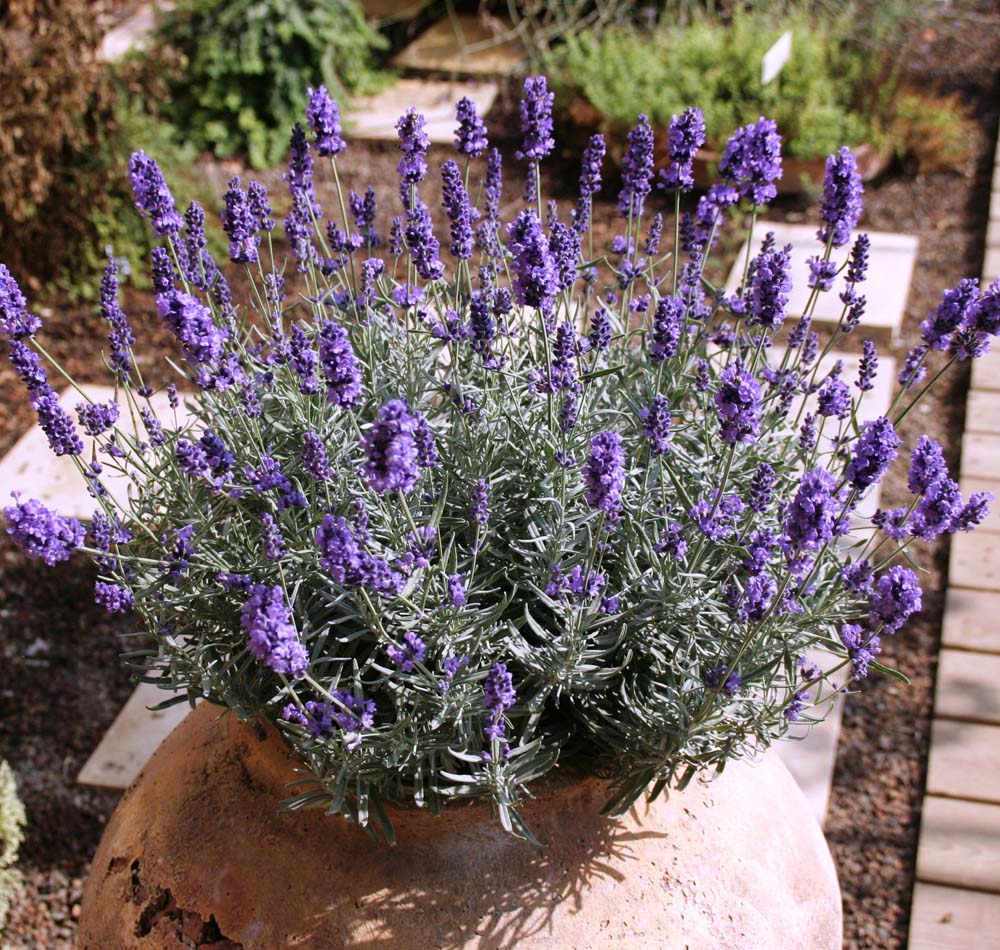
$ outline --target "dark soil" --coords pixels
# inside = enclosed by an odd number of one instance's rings
[[[77,786],[74,778],[133,688],[117,657],[128,623],[110,618],[92,603],[93,569],[80,557],[53,570],[28,560],[0,534],[0,751],[15,767],[29,814],[28,836],[21,857],[27,885],[5,932],[11,947],[70,947],[79,909],[81,879],[118,794]],[[884,644],[884,659],[913,680],[909,688],[887,677],[874,677],[847,699],[827,828],[844,895],[845,947],[898,948],[906,944],[948,555],[946,543],[918,549],[915,556],[924,570],[924,611],[898,638]],[[1000,14],[985,2],[963,4],[963,14],[945,16],[923,36],[911,69],[917,77],[939,81],[962,94],[974,120],[967,171],[906,175],[898,168],[868,186],[861,228],[905,232],[920,237],[920,250],[901,341],[891,349],[899,364],[919,336],[918,323],[937,303],[941,290],[981,271],[999,105],[996,70],[1000,57]],[[94,309],[52,300],[44,311],[46,343],[77,380],[104,380],[99,358],[105,335]],[[923,431],[943,441],[952,467],[957,468],[968,378],[964,370],[953,373],[903,426],[904,444],[912,445]],[[345,185],[359,190],[378,182],[382,206],[391,206],[397,153],[394,146],[353,144],[339,163]],[[144,353],[143,373],[154,385],[166,381],[160,357],[175,352],[146,295],[129,290],[124,301]],[[0,454],[33,423],[32,413],[5,359],[0,366]],[[575,162],[567,156],[546,168],[546,193],[571,202]],[[815,221],[814,203],[804,198],[783,198],[769,212],[770,218]],[[618,227],[611,201],[596,208],[596,237],[604,239]],[[899,504],[906,498],[905,477],[899,469],[884,486],[884,504]],[[236,165],[205,162],[204,172],[220,194]],[[507,162],[506,194],[513,208],[523,187],[513,162]],[[273,192],[281,190],[280,171],[263,177]],[[451,153],[435,147],[430,157],[433,168]],[[425,197],[434,207],[438,196],[431,191]]]

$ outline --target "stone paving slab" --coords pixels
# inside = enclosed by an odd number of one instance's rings
[[[482,81],[468,82],[454,82],[411,79],[402,79],[374,96],[356,98],[350,103],[347,122],[349,134],[354,138],[385,141],[397,141],[396,121],[411,105],[423,114],[426,120],[425,132],[432,142],[449,144],[453,143],[456,125],[455,105],[464,95],[473,100],[480,116],[486,115],[496,99],[498,87],[495,82]]]
[[[125,790],[131,784],[161,742],[188,713],[191,708],[186,704],[179,704],[160,711],[152,711],[148,707],[158,704],[169,698],[171,694],[151,684],[140,683],[78,775],[77,780],[80,784]]]
[[[996,895],[919,882],[915,885],[908,945],[909,950],[1000,950],[1000,896]]]
[[[1000,655],[979,653],[944,648],[940,652],[935,691],[935,716],[963,719],[1000,725]],[[1000,874],[1000,857],[996,863]]]
[[[980,590],[1000,591],[1000,535],[992,532],[958,533],[952,537],[949,572],[949,584]]]
[[[962,886],[993,892],[1000,892],[1000,825],[1000,805],[985,804],[927,795],[923,803],[916,873],[919,880],[938,884]]]
[[[870,265],[863,291],[869,302],[859,332],[878,340],[895,340],[898,336],[905,310],[909,288],[918,249],[918,239],[909,235],[886,232],[868,232],[871,239]],[[795,225],[758,220],[754,229],[752,253],[756,253],[767,232],[774,231],[777,246],[792,244],[792,273],[793,287],[787,312],[793,315],[801,314],[811,293],[807,285],[809,257],[822,253],[823,247],[816,239],[817,225]],[[834,290],[820,294],[814,312],[814,320],[817,325],[832,326],[839,323],[844,306],[839,298],[840,286],[835,284]],[[728,293],[736,291],[742,276],[747,247],[745,241],[731,269],[726,288]],[[848,246],[834,251],[832,256],[839,264],[845,262],[851,250]]]
[[[973,389],[969,394],[967,401],[965,427],[966,433],[971,432],[994,434],[1000,434],[1000,391],[989,391]]]
[[[994,341],[990,350],[983,356],[973,361],[971,384],[973,389],[1000,390],[1000,341]]]
[[[932,733],[928,766],[926,793],[1000,805],[1000,726],[975,723],[958,720],[935,719],[932,724]]]
[[[819,824],[824,825],[827,812],[843,711],[843,696],[839,695],[825,721],[804,734],[802,738],[775,743],[773,748],[793,777],[806,797]]]
[[[45,434],[34,425],[0,461],[0,504],[7,504],[11,491],[21,491],[27,497],[36,498],[63,515],[89,520],[96,507],[96,502],[90,495],[73,458],[68,456],[57,457],[50,451]],[[102,479],[111,497],[122,504],[126,501],[129,481],[106,466]],[[164,392],[150,398],[153,409],[166,427],[172,426],[173,415]],[[114,398],[114,388],[109,386],[84,385],[80,388],[96,403]],[[59,403],[76,419],[75,406],[84,400],[75,389],[69,388],[60,395]],[[80,458],[87,464],[94,456],[95,440],[80,431],[85,450]],[[115,428],[132,435],[132,421],[122,398],[120,423]],[[178,415],[182,420],[187,417],[179,408]],[[107,461],[106,456],[100,455],[101,462]]]
[[[970,590],[952,587],[947,591],[942,636],[942,643],[947,647],[996,653],[1000,655],[1000,593]]]
[[[150,2],[144,3],[117,26],[105,34],[98,49],[98,60],[105,62],[118,62],[132,49],[143,49],[148,43],[150,34],[155,28],[158,15],[173,8],[175,4],[169,0],[159,0],[159,2]]]
[[[523,72],[527,66],[527,58],[521,44],[512,38],[498,42],[499,37],[509,35],[512,25],[509,20],[490,16],[489,21],[478,15],[454,15],[437,21],[393,58],[392,65],[398,68],[419,71],[501,78]]]

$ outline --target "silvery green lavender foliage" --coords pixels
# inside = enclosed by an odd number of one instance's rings
[[[838,293],[844,310],[837,336],[855,331],[863,314],[868,238],[851,236],[861,211],[861,183],[849,150],[830,156],[815,257],[805,275],[792,275],[789,250],[754,234],[740,289],[729,296],[706,282],[704,264],[726,219],[770,201],[781,173],[780,136],[765,118],[735,132],[720,161],[721,179],[686,214],[693,156],[705,138],[698,110],[677,116],[669,132],[669,170],[654,178],[653,138],[644,116],[628,139],[622,183],[602,182],[603,140],[597,135],[584,151],[579,200],[571,210],[541,201],[541,166],[554,147],[550,94],[542,76],[527,80],[519,161],[529,169],[528,197],[502,222],[502,162],[471,102],[459,103],[455,159],[442,166],[444,213],[433,213],[421,196],[429,171],[424,118],[412,109],[401,118],[398,205],[379,222],[374,193],[342,195],[334,208],[321,209],[314,184],[318,159],[334,176],[343,141],[337,107],[322,89],[311,92],[307,125],[292,132],[285,259],[265,189],[232,179],[221,219],[249,292],[241,306],[206,248],[201,208],[179,212],[154,160],[139,152],[130,164],[136,204],[161,242],[151,259],[159,311],[184,352],[180,387],[165,393],[172,411],[157,419],[109,263],[101,290],[115,403],[79,406],[79,422],[100,446],[88,461],[75,421],[55,402],[34,317],[6,270],[0,270],[0,325],[54,452],[76,457],[98,506],[88,527],[20,498],[6,510],[8,531],[28,552],[55,564],[82,547],[100,567],[96,598],[111,611],[134,612],[157,643],[142,659],[146,680],[275,724],[313,772],[288,806],[322,805],[391,834],[383,801],[412,801],[436,811],[448,799],[488,798],[507,829],[529,836],[515,809],[527,786],[559,762],[573,762],[611,781],[608,813],[773,743],[796,722],[819,722],[837,693],[879,666],[879,644],[922,605],[917,576],[901,557],[913,540],[971,528],[985,516],[988,497],[962,498],[936,443],[922,438],[911,454],[911,505],[861,520],[857,509],[901,451],[896,426],[930,385],[922,380],[933,357],[945,367],[984,352],[1000,329],[1000,284],[981,293],[971,280],[946,293],[906,365],[889,415],[859,423],[859,408],[879,369],[876,348],[867,342],[858,380],[847,379],[841,364],[824,374],[810,316],[821,293]],[[617,198],[621,232],[608,250],[593,247],[592,200],[601,189]],[[101,473],[122,471],[133,482],[127,509],[116,508]],[[804,313],[788,313],[792,278],[807,278],[812,290]]]

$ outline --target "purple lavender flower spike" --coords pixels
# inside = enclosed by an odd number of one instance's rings
[[[142,150],[132,154],[129,165],[129,174],[136,208],[151,221],[155,233],[162,237],[174,237],[180,232],[182,225],[182,218],[175,208],[173,197],[157,163]]]
[[[127,588],[117,584],[98,581],[95,585],[95,602],[106,609],[110,613],[114,614],[121,613],[127,613],[134,605],[133,593]]]
[[[934,350],[943,351],[948,349],[954,333],[964,323],[968,322],[979,301],[979,288],[977,280],[967,278],[960,281],[955,288],[944,291],[939,307],[921,323],[922,339]]]
[[[667,148],[672,164],[665,170],[660,172],[661,185],[669,194],[676,191],[687,192],[694,188],[693,166],[695,155],[705,142],[705,125],[702,111],[696,108],[687,108],[680,116],[674,115],[669,126]]]
[[[784,525],[784,547],[794,555],[804,551],[817,551],[834,537],[837,525],[837,503],[834,493],[835,481],[828,471],[821,468],[814,468],[803,475],[797,492],[788,509]]]
[[[558,279],[558,291],[562,292],[570,289],[576,281],[579,273],[578,268],[581,252],[581,234],[564,223],[557,221],[552,226],[549,241],[549,249],[556,268]]]
[[[622,494],[625,484],[625,467],[626,459],[620,434],[607,431],[598,433],[591,440],[591,452],[584,466],[583,474],[587,488],[586,499],[588,504],[602,511],[612,519],[617,519],[622,505]]]
[[[28,557],[41,558],[49,566],[67,560],[76,548],[84,543],[85,531],[81,523],[73,518],[59,516],[33,498],[21,503],[19,493],[12,492],[15,504],[3,509],[7,524],[6,531]]]
[[[404,640],[402,648],[390,643],[386,648],[386,656],[403,672],[408,673],[413,671],[417,663],[423,663],[426,657],[426,644],[414,631],[407,631],[404,635]]]
[[[732,446],[737,442],[754,443],[759,432],[762,409],[762,394],[759,382],[738,363],[734,363],[722,373],[714,398],[719,417],[721,430],[720,435],[723,442]]]
[[[839,374],[831,372],[824,380],[818,394],[818,414],[825,416],[843,420],[849,416],[852,408],[852,401],[848,385],[840,378]]]
[[[651,184],[653,172],[653,133],[647,117],[641,113],[638,117],[638,123],[628,134],[628,145],[623,161],[623,185],[618,200],[618,210],[627,218],[638,218],[642,213],[645,200],[651,190]]]
[[[508,227],[510,252],[515,256],[512,266],[514,274],[514,292],[516,301],[523,306],[549,310],[559,288],[559,275],[550,253],[548,242],[535,212],[529,209],[521,211],[516,218]]]
[[[516,701],[516,693],[513,683],[513,678],[505,663],[496,663],[489,672],[483,686],[484,704],[491,716],[490,721],[483,730],[487,738],[493,740],[503,740],[505,733],[504,724],[501,720],[505,711],[513,706]]]
[[[483,121],[479,116],[474,102],[467,97],[463,97],[456,105],[456,116],[458,123],[455,135],[454,146],[459,153],[471,158],[479,158],[488,148],[487,130]]]
[[[80,422],[87,435],[97,437],[112,427],[119,417],[119,408],[116,402],[110,401],[106,403],[78,403],[76,409]]]
[[[591,349],[598,351],[606,350],[610,347],[612,336],[611,314],[609,310],[602,305],[597,308],[591,319],[591,328],[588,338]]]
[[[284,538],[280,527],[271,513],[267,512],[262,512],[259,517],[261,529],[261,549],[265,557],[270,561],[277,562],[284,558],[286,551]]]
[[[308,667],[308,655],[298,637],[284,593],[280,586],[269,587],[258,583],[253,588],[250,596],[241,609],[241,625],[247,638],[247,649],[255,656],[276,672],[285,674],[297,679],[304,675]]]
[[[955,520],[953,530],[966,532],[970,531],[983,522],[990,512],[990,506],[995,499],[993,492],[974,492],[968,500]]]
[[[552,136],[553,129],[552,110],[555,95],[548,91],[546,78],[542,76],[525,78],[523,88],[523,95],[520,105],[523,140],[522,146],[515,154],[518,160],[540,161],[550,153],[556,144]]]
[[[767,462],[761,462],[751,482],[749,508],[756,513],[762,513],[769,508],[773,495],[773,488],[776,476],[773,468]]]
[[[37,352],[21,340],[12,340],[9,345],[9,359],[14,369],[32,397],[43,395],[49,391],[48,377]]]
[[[808,258],[809,274],[807,286],[823,292],[831,290],[837,273],[837,265],[835,261],[825,259],[818,255]]]
[[[272,231],[275,225],[266,189],[263,185],[255,181],[251,181],[247,188],[247,199],[249,210],[254,222],[253,230]]]
[[[323,374],[327,384],[327,395],[330,402],[345,409],[351,409],[356,405],[362,393],[362,382],[361,369],[346,330],[333,321],[326,321],[321,328],[319,338],[319,359]]]
[[[915,573],[910,569],[900,565],[892,567],[876,581],[872,596],[869,623],[873,628],[881,622],[890,633],[898,631],[912,614],[922,609],[922,592]]]
[[[470,522],[478,528],[483,529],[487,525],[490,513],[489,502],[489,491],[487,482],[483,479],[478,479],[473,486],[469,515]]]
[[[649,443],[651,455],[655,457],[667,453],[670,448],[670,429],[671,419],[669,403],[664,396],[658,394],[649,407],[644,408],[640,413],[640,417],[643,423],[643,431]]]
[[[918,345],[910,350],[898,377],[898,384],[908,390],[919,383],[926,377],[926,366],[922,364],[928,351],[927,345]]]
[[[892,461],[896,458],[901,441],[888,417],[882,417],[864,423],[845,473],[848,482],[858,491],[862,491],[881,480]]]
[[[346,148],[346,143],[341,136],[341,124],[338,104],[330,96],[325,87],[321,85],[316,89],[308,88],[308,102],[306,110],[306,117],[310,128],[314,135],[314,143],[317,153],[322,156],[335,156]]]
[[[863,345],[863,354],[859,366],[859,373],[857,385],[862,392],[871,391],[874,387],[874,380],[877,374],[878,364],[878,356],[875,344],[870,340],[864,340]]]
[[[426,176],[428,170],[426,154],[431,142],[425,131],[426,119],[412,107],[397,121],[396,127],[399,140],[399,148],[403,155],[397,167],[401,200],[405,209],[410,210],[410,193]]]
[[[329,463],[325,445],[320,435],[312,429],[304,434],[301,459],[304,470],[318,482],[328,481],[333,475],[333,470]]]
[[[579,184],[579,196],[572,214],[573,226],[578,233],[583,234],[589,229],[592,213],[593,197],[601,189],[601,168],[606,149],[604,137],[600,134],[594,134],[584,149]]]
[[[908,476],[908,489],[915,494],[923,494],[934,484],[941,479],[949,476],[941,444],[922,434],[911,454],[911,464]]]
[[[442,165],[443,203],[450,223],[451,235],[450,251],[454,257],[460,260],[467,260],[471,257],[473,248],[473,225],[476,213],[470,202],[469,196],[464,184],[461,171],[456,162],[448,160]]]
[[[769,249],[761,252],[753,262],[753,269],[747,293],[747,325],[760,326],[770,333],[776,331],[784,320],[792,285],[790,274],[790,262],[791,246],[787,245],[780,251]],[[773,238],[773,233],[767,236]]]
[[[774,182],[782,177],[781,158],[781,137],[773,120],[762,118],[755,122],[740,128],[731,137],[726,145],[718,167],[720,177],[734,185],[741,197],[749,197],[757,205],[765,205],[778,194]]]
[[[425,280],[434,280],[440,278],[445,270],[439,256],[440,245],[434,234],[432,222],[428,208],[420,199],[416,199],[412,208],[408,210],[406,218],[405,235],[406,246],[419,276]]]
[[[181,291],[174,290],[157,296],[157,304],[165,325],[175,336],[182,345],[186,356],[194,364],[217,362],[222,355],[230,331],[215,324],[210,310],[194,297]]]
[[[107,321],[110,327],[109,336],[109,362],[112,370],[119,381],[127,381],[134,371],[131,349],[136,340],[125,315],[118,302],[118,268],[113,258],[109,258],[102,277],[100,292],[100,305],[102,318]]]
[[[234,263],[252,263],[258,260],[258,250],[261,240],[257,234],[258,222],[247,195],[241,187],[239,177],[233,177],[228,184],[228,188],[224,196],[223,227],[229,239],[230,257]]]
[[[459,608],[465,606],[467,602],[466,577],[462,572],[448,575],[447,581],[448,597],[448,605]],[[449,680],[457,671],[457,667],[449,674]],[[445,667],[446,673],[448,673],[448,660],[445,660]]]
[[[37,413],[39,425],[45,434],[50,448],[56,456],[71,455],[80,455],[83,451],[83,445],[71,416],[59,405],[57,393],[48,389],[39,392],[30,403]]]
[[[911,520],[911,530],[914,535],[926,541],[934,541],[940,534],[954,532],[964,507],[963,500],[957,483],[949,478],[943,477],[938,479],[928,487],[913,513]]]
[[[823,224],[817,233],[818,240],[824,243],[830,242],[833,247],[840,247],[848,243],[851,233],[856,226],[862,210],[863,185],[854,154],[846,147],[841,147],[837,152],[827,158],[823,194],[820,204],[820,214]]]
[[[33,335],[41,326],[41,319],[27,311],[27,301],[6,265],[0,263],[0,331],[11,340],[22,340]]]
[[[409,492],[415,485],[419,475],[418,452],[415,436],[419,418],[412,413],[404,400],[396,399],[383,405],[374,424],[362,437],[361,446],[367,458],[364,469],[366,481],[372,489],[381,493],[392,491]]]
[[[681,338],[685,307],[684,302],[677,296],[666,296],[659,299],[653,318],[649,347],[649,358],[654,363],[660,363],[676,354]]]

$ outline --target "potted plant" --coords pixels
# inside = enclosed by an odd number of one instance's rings
[[[755,770],[744,765],[800,721],[819,722],[836,694],[877,668],[880,638],[896,633],[922,602],[918,578],[898,557],[914,539],[972,528],[986,514],[987,496],[962,497],[929,439],[912,450],[910,506],[861,520],[857,508],[900,452],[895,426],[921,397],[930,358],[949,364],[984,351],[1000,326],[1000,284],[981,295],[970,281],[947,293],[900,377],[902,388],[888,415],[859,425],[857,407],[879,366],[869,343],[858,380],[820,371],[811,311],[821,293],[838,292],[845,304],[840,334],[854,331],[863,313],[868,239],[851,236],[861,210],[861,180],[846,148],[829,157],[809,306],[789,315],[789,253],[765,236],[732,297],[706,284],[704,263],[727,216],[770,202],[781,173],[780,136],[765,118],[735,132],[718,163],[721,177],[690,214],[680,214],[705,125],[694,108],[671,122],[665,187],[673,217],[653,212],[654,144],[645,119],[629,133],[619,194],[621,233],[607,252],[592,247],[591,218],[605,144],[596,136],[585,149],[578,200],[568,216],[542,201],[539,166],[555,146],[546,79],[528,78],[521,107],[529,194],[510,220],[501,222],[501,161],[470,101],[458,103],[457,159],[442,166],[448,264],[420,192],[428,172],[423,118],[412,109],[400,118],[399,207],[383,244],[372,190],[321,210],[314,186],[314,155],[335,165],[344,143],[336,104],[319,88],[291,139],[287,262],[275,244],[275,220],[262,186],[230,181],[221,218],[248,291],[241,307],[205,245],[201,208],[179,212],[154,160],[138,152],[130,165],[136,203],[160,241],[152,260],[158,308],[183,350],[188,421],[156,417],[110,262],[101,289],[116,400],[78,405],[78,422],[99,446],[92,458],[48,383],[39,323],[7,271],[0,271],[0,325],[54,452],[74,456],[96,499],[89,527],[18,497],[6,510],[7,530],[28,552],[54,564],[82,548],[99,564],[98,602],[136,617],[156,645],[130,657],[180,702],[204,701],[158,752],[112,818],[89,879],[80,938],[84,948],[230,940],[240,946],[439,945],[583,945],[599,938],[760,945],[839,946],[839,898],[829,854],[799,792],[771,755]],[[101,481],[106,468],[132,480],[125,507],[116,506]],[[768,348],[785,323],[792,326],[782,357]],[[831,252],[854,241],[849,263],[839,273]]]

